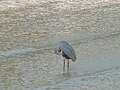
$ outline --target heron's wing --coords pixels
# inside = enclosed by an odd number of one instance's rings
[[[71,59],[73,60],[71,61],[76,61],[76,55],[74,49],[65,41],[61,41],[60,46],[59,46],[62,51],[63,52]]]

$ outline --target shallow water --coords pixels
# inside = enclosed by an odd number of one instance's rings
[[[38,4],[34,5],[30,4],[25,7],[17,7],[1,10],[0,11],[0,72],[0,89],[5,90],[56,90],[80,90],[78,89],[85,90],[119,90],[120,88],[119,66],[120,66],[120,32],[119,27],[120,29],[120,6],[119,2],[108,2],[104,3],[98,2],[92,3],[84,2],[84,3],[76,1],[63,1],[65,0],[58,1],[54,1],[42,1]],[[68,75],[67,73],[63,74],[62,72],[63,58],[54,54],[54,49],[58,44],[61,40],[65,40],[69,42],[74,48],[76,52],[77,56],[77,61],[75,62],[70,61],[70,72]],[[3,2],[1,4],[4,8]]]

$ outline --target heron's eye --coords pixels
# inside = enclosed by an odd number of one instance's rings
[[[61,50],[59,46],[58,48],[58,52],[61,52]]]
[[[58,51],[59,52],[61,52],[60,48]]]

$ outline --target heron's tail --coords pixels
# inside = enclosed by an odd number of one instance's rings
[[[75,58],[71,60],[74,62],[75,62],[77,58],[75,57]]]

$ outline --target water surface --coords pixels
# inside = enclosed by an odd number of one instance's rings
[[[65,0],[57,1],[51,1],[53,0],[45,1],[40,0],[42,2],[26,5],[28,6],[24,7],[25,3],[18,7],[15,6],[11,8],[4,8],[0,10],[0,71],[0,89],[5,90],[56,90],[77,90],[81,89],[82,90],[86,89],[87,90],[119,90],[120,88],[119,66],[120,66],[120,32],[119,28],[120,28],[119,22],[120,16],[120,6],[119,2],[105,2],[107,3],[99,2],[85,2],[71,1],[63,1]],[[77,61],[75,62],[70,61],[70,72],[68,75],[67,73],[63,74],[62,72],[63,58],[54,54],[54,49],[58,44],[62,40],[66,40],[72,45],[76,52],[77,57]],[[0,1],[2,8],[7,2]]]

